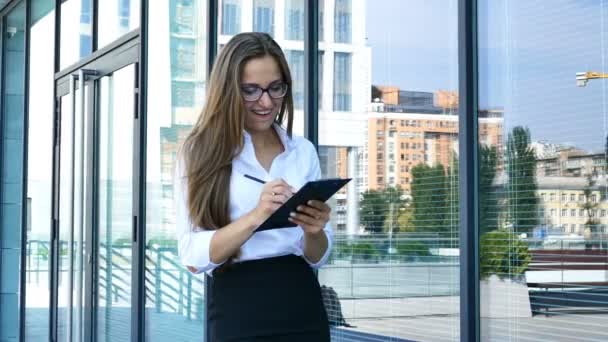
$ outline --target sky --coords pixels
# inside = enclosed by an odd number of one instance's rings
[[[608,80],[591,80],[586,87],[576,87],[575,72],[592,71],[608,71],[608,0],[480,0],[478,12],[479,61],[479,108],[505,108],[505,131],[522,124],[530,129],[533,140],[545,140],[552,143],[570,145],[592,152],[603,151],[607,130],[608,107]],[[372,82],[379,85],[390,84],[407,90],[434,91],[438,89],[458,90],[457,0],[389,0],[373,1],[367,0],[366,17],[368,43],[372,50]]]

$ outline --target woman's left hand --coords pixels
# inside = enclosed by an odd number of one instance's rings
[[[307,202],[307,205],[301,205],[296,208],[297,212],[291,212],[289,220],[298,225],[303,229],[305,233],[316,234],[323,230],[323,229],[329,220],[331,209],[326,203],[320,201],[312,200]]]

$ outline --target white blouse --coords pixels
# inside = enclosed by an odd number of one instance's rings
[[[244,177],[245,174],[267,181],[281,178],[297,190],[307,182],[319,179],[321,175],[318,155],[312,143],[305,138],[293,136],[290,140],[283,128],[274,125],[285,150],[274,159],[269,172],[264,169],[256,158],[250,135],[244,131],[244,147],[241,153],[233,160],[230,187],[229,205],[230,219],[234,221],[254,209],[257,205],[263,184]],[[221,265],[211,262],[209,252],[211,239],[215,231],[204,230],[192,224],[187,210],[187,180],[178,162],[175,181],[174,198],[176,213],[176,228],[178,243],[178,254],[183,265],[195,267],[198,273],[206,272],[211,276],[214,269]],[[294,254],[302,257],[315,269],[326,263],[330,253],[333,235],[331,225],[327,224],[324,229],[328,242],[328,248],[320,260],[316,263],[309,262],[303,254],[304,240],[303,230],[299,227],[273,229],[254,233],[241,247],[241,254],[236,262]]]

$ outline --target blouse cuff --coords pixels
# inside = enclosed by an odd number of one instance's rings
[[[223,262],[218,264],[211,261],[210,256],[210,248],[211,240],[216,231],[193,231],[188,233],[180,242],[181,246],[180,251],[180,259],[183,265],[187,267],[192,273],[197,274],[205,272],[211,273],[216,268],[223,264]]]
[[[328,225],[326,225],[325,229],[324,227],[324,232],[327,238],[327,248],[325,252],[318,262],[314,263],[310,261],[309,261],[304,252],[302,252],[302,256],[305,261],[314,269],[317,269],[326,264],[331,253],[331,251],[333,243],[332,239],[332,235],[328,229]],[[304,234],[303,232],[302,239],[302,245],[304,251],[304,247],[305,239]]]

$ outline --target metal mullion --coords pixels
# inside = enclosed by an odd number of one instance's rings
[[[0,17],[4,17],[5,16],[9,13],[18,5],[23,1],[27,1],[25,0],[13,0],[13,1],[8,3],[3,7],[0,10]]]
[[[209,0],[207,3],[207,43],[208,41],[207,50],[207,56],[208,60],[207,69],[207,83],[208,85],[209,78],[218,49],[217,47],[218,43],[218,14],[219,0]],[[204,299],[205,303],[204,318],[205,325],[204,326],[204,342],[212,342],[209,333],[208,307],[210,295],[210,282],[212,279],[209,275],[205,273],[204,290]]]
[[[304,12],[305,24],[304,28],[305,32],[304,43],[304,82],[305,80],[304,95],[305,100],[304,107],[304,133],[307,139],[311,141],[318,150],[318,117],[319,99],[318,95],[319,83],[318,40],[319,5],[318,1],[307,1]]]
[[[23,135],[22,154],[23,158],[22,163],[22,196],[21,201],[22,205],[21,218],[21,263],[20,284],[19,337],[20,341],[25,342],[26,282],[26,277],[27,239],[27,191],[28,165],[27,161],[28,155],[28,127],[29,123],[28,116],[29,82],[29,62],[30,40],[30,33],[29,35],[31,2],[24,0],[25,12],[24,43],[24,76],[23,121]]]
[[[59,80],[72,73],[82,68],[87,68],[87,64],[88,65],[97,60],[102,59],[107,55],[111,54],[122,46],[127,44],[132,41],[136,41],[140,36],[140,28],[131,31],[115,41],[92,53],[86,57],[81,59],[73,64],[67,67],[60,71],[56,72],[55,76],[55,80]]]
[[[52,207],[51,230],[50,253],[50,296],[49,303],[50,307],[49,322],[49,341],[57,341],[58,335],[57,327],[58,321],[58,294],[59,262],[59,253],[60,247],[58,243],[59,239],[58,233],[59,227],[59,215],[58,211],[59,207],[59,175],[60,151],[59,147],[60,129],[60,101],[57,97],[57,87],[55,82],[53,88],[54,110],[54,115],[53,160],[52,177],[53,181],[52,188]],[[61,0],[55,0],[54,47],[54,73],[58,72],[59,68],[60,51],[59,50],[60,42]]]
[[[96,313],[94,304],[94,300],[96,296],[96,284],[94,274],[96,269],[93,256],[96,250],[97,233],[95,221],[95,204],[97,184],[96,179],[96,151],[98,145],[94,142],[97,136],[96,131],[96,119],[97,97],[96,98],[97,87],[94,81],[89,87],[87,93],[88,102],[86,110],[86,124],[85,129],[87,133],[85,145],[89,148],[85,165],[86,179],[84,185],[87,190],[87,195],[85,198],[84,210],[85,216],[84,226],[89,228],[85,231],[86,251],[85,256],[87,256],[84,266],[84,286],[85,292],[84,315],[84,332],[83,336],[85,341],[93,341],[96,330],[94,329],[96,320]]]
[[[133,165],[133,223],[134,227],[132,251],[134,270],[132,274],[132,320],[131,341],[138,341],[142,342],[146,341],[145,310],[146,299],[145,292],[145,272],[146,236],[145,232],[146,188],[146,166],[147,160],[146,156],[147,150],[146,140],[147,136],[146,132],[147,128],[146,122],[147,98],[146,86],[147,82],[147,60],[148,52],[147,48],[148,28],[148,0],[142,0],[140,8],[140,31],[139,60],[135,67],[135,97],[133,143],[134,160]]]
[[[478,103],[477,38],[477,0],[458,0],[458,35],[459,81],[459,164],[460,226],[459,230],[460,244],[460,341],[480,341],[479,288],[479,255],[478,180],[479,176],[478,167],[478,147],[477,124]]]
[[[98,48],[98,44],[99,20],[98,16],[99,0],[92,0],[91,13],[92,35],[92,49],[91,53],[95,52]]]

